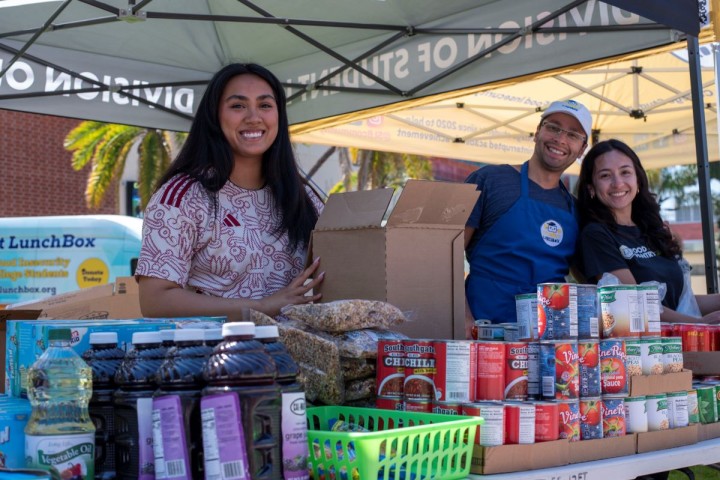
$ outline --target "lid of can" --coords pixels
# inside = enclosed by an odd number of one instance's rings
[[[162,343],[161,333],[157,331],[146,331],[144,332],[134,332],[132,336],[132,345],[145,344]]]
[[[205,337],[204,330],[202,329],[186,328],[182,328],[174,330],[174,342],[191,341],[203,341]]]
[[[258,339],[279,338],[279,331],[277,326],[273,325],[266,326],[255,326],[255,338]]]
[[[118,339],[117,332],[92,332],[89,337],[89,343],[94,345],[99,344],[118,344]]]
[[[222,337],[235,336],[254,336],[256,327],[254,323],[250,322],[232,322],[223,324],[222,329]]]

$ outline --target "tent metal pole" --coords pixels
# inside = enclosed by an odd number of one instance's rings
[[[699,53],[699,42],[697,37],[688,35],[687,40],[687,47],[690,70],[693,117],[695,129],[695,139],[701,212],[707,293],[718,293],[718,272],[717,268],[713,214],[713,203],[711,198],[707,139],[702,88],[702,82]]]

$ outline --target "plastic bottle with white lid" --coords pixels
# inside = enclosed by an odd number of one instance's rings
[[[94,461],[95,427],[89,415],[89,401],[92,394],[92,370],[70,346],[71,333],[69,329],[57,328],[49,331],[49,346],[27,371],[28,396],[31,406],[31,414],[25,429],[25,455],[28,468],[36,468],[54,472],[53,477],[81,480],[92,480],[94,476]]]
[[[116,332],[92,332],[89,337],[90,348],[83,353],[82,357],[92,370],[93,384],[92,396],[89,405],[90,416],[96,428],[95,443],[95,479],[112,479],[116,477],[115,464],[116,457],[115,440],[115,428],[113,396],[117,386],[115,382],[115,374],[125,357],[125,351],[118,347],[118,337]]]
[[[206,329],[181,328],[174,331],[174,347],[169,350],[157,373],[158,388],[153,397],[153,440],[155,459],[155,473],[157,479],[170,478],[187,479],[204,478],[201,437],[202,438],[200,407],[201,392],[204,385],[203,369],[213,348],[205,344]]]
[[[116,427],[117,476],[118,480],[151,480],[155,479],[152,427],[152,397],[156,389],[156,374],[165,357],[167,349],[163,347],[161,334],[157,331],[134,332],[132,338],[133,349],[128,352],[115,377],[119,388],[114,395],[114,400]]]
[[[305,480],[309,478],[307,470],[308,448],[307,437],[306,401],[303,387],[296,381],[300,370],[297,364],[280,339],[278,327],[272,324],[271,326],[257,326],[255,332],[255,338],[262,342],[266,350],[272,357],[275,362],[278,373],[276,380],[281,386],[282,396],[281,419],[282,444],[281,449],[283,460],[283,480]]]
[[[223,338],[222,333],[222,328],[210,328],[204,330],[205,334],[205,344],[213,349],[217,345],[222,342]]]
[[[280,388],[275,379],[277,372],[273,359],[266,351],[262,343],[254,338],[256,326],[250,322],[233,322],[222,325],[223,341],[215,347],[204,369],[204,378],[207,382],[201,402],[206,479],[218,474],[229,469],[240,478],[257,480],[272,479],[277,480],[282,479],[280,445],[280,411],[281,405]],[[228,443],[229,438],[235,439]]]

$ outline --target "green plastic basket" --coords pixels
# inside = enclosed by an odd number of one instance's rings
[[[409,412],[379,409],[328,406],[307,408],[308,429],[309,463],[315,480],[412,480],[441,479],[448,480],[466,478],[470,470],[474,440],[479,425],[484,421],[477,417]],[[338,419],[349,425],[358,426],[367,431],[329,431]]]

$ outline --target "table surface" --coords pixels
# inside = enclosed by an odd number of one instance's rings
[[[474,480],[630,480],[638,476],[696,465],[707,465],[720,462],[720,437],[692,445],[595,461],[529,471],[489,475],[470,475],[467,479]]]

